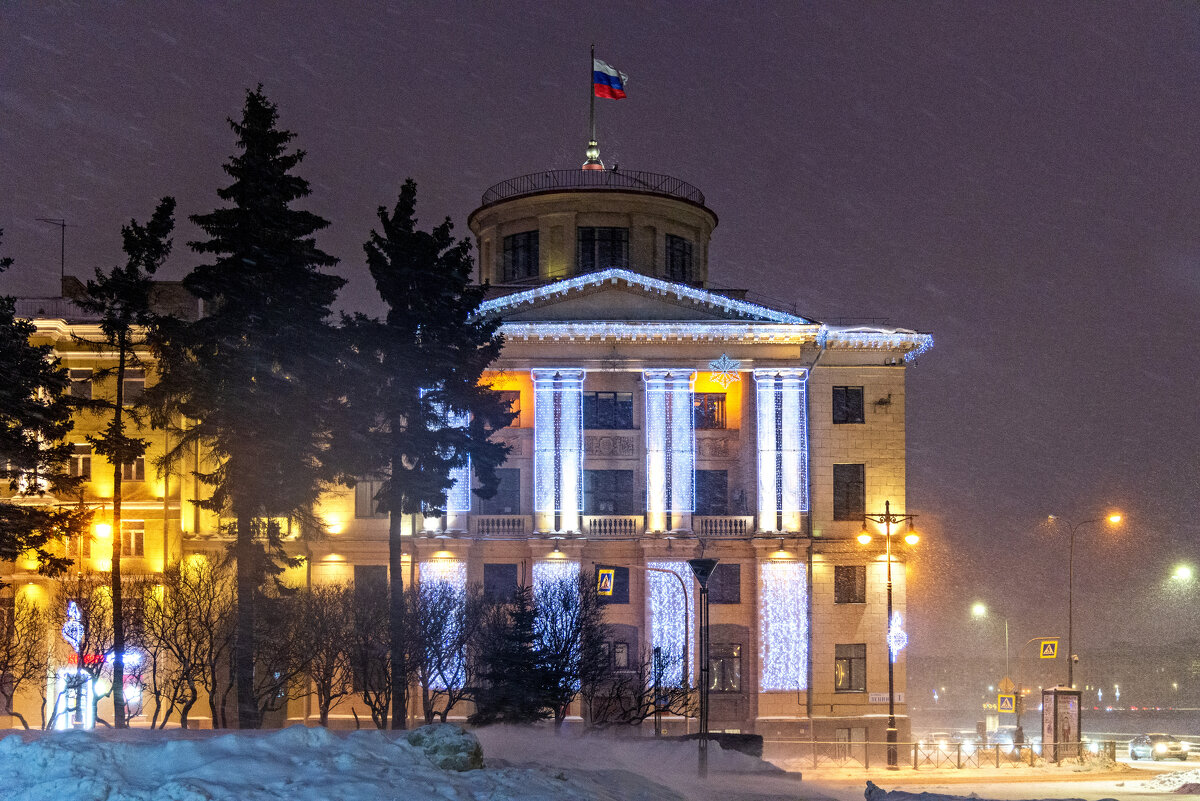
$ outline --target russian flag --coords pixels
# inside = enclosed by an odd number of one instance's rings
[[[598,97],[612,99],[625,99],[624,85],[629,77],[603,61],[593,58],[593,73],[594,95]]]

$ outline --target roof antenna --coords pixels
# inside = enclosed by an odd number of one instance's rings
[[[61,291],[61,283],[65,278],[65,229],[68,225],[67,221],[62,218],[36,218],[36,220],[58,226],[60,229],[60,293]]]

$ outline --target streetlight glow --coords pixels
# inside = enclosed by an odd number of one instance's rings
[[[865,545],[870,543],[872,539],[871,535],[865,531],[864,531],[858,535],[857,539],[860,544]]]
[[[1118,513],[1112,513],[1107,518],[1108,522],[1112,524],[1119,524],[1122,520],[1122,515]]]
[[[971,612],[972,616],[978,618],[986,617],[988,612],[987,607],[983,602],[976,602],[972,607]]]
[[[910,533],[904,536],[905,543],[909,545],[914,545],[918,543],[920,538],[916,533]]]
[[[1179,582],[1190,582],[1194,576],[1194,569],[1189,565],[1185,564],[1181,564],[1176,566],[1172,574],[1172,578]]]

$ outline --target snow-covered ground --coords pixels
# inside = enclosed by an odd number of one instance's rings
[[[736,799],[767,801],[787,799],[863,800],[868,774],[789,775],[749,757],[712,746],[708,781],[696,778],[696,745],[687,743],[553,735],[552,731],[495,727],[468,734],[452,726],[428,727],[411,732],[338,732],[297,726],[281,731],[242,733],[129,730],[61,733],[17,732],[0,739],[0,796],[6,801],[405,801],[516,801],[622,801]],[[872,770],[869,775],[880,787],[870,801],[944,801],[948,799],[1119,799],[1123,801],[1165,801],[1200,793],[1200,769],[1163,773],[1128,768],[1117,774],[1055,775],[1041,771],[967,774],[963,771],[889,774]]]

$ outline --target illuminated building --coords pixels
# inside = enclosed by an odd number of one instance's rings
[[[510,399],[518,418],[496,436],[511,448],[496,497],[482,501],[457,483],[443,516],[407,521],[410,578],[451,582],[456,587],[482,583],[489,570],[532,585],[599,564],[616,568],[619,592],[605,608],[619,638],[608,652],[633,659],[657,645],[676,653],[688,641],[688,676],[696,676],[695,587],[685,560],[702,555],[720,559],[711,589],[712,655],[721,684],[711,693],[711,727],[778,737],[883,741],[887,707],[887,666],[890,638],[884,595],[885,564],[879,547],[857,544],[865,513],[905,507],[905,372],[933,342],[928,334],[876,325],[829,325],[709,282],[708,244],[718,221],[698,190],[677,179],[646,173],[572,170],[533,174],[495,185],[468,219],[480,257],[477,277],[493,287],[480,313],[500,318],[506,345],[487,380]],[[352,580],[360,570],[387,566],[387,519],[373,511],[374,484],[364,479],[358,487],[324,497],[318,510],[330,536],[303,545],[310,564],[296,577],[317,582]],[[221,546],[218,519],[192,511],[193,485],[175,475],[164,494],[147,496],[147,568],[159,570],[164,550],[172,557]],[[899,650],[895,667],[900,739],[907,740],[906,655]],[[893,567],[896,620],[905,620],[905,546],[897,548]],[[66,322],[39,318],[39,332],[68,348]],[[303,720],[312,707],[293,703],[288,717]],[[96,357],[64,353],[69,368]],[[666,717],[667,727],[681,733],[688,723]],[[807,277],[797,268],[799,292]],[[344,705],[333,718],[351,715]]]

